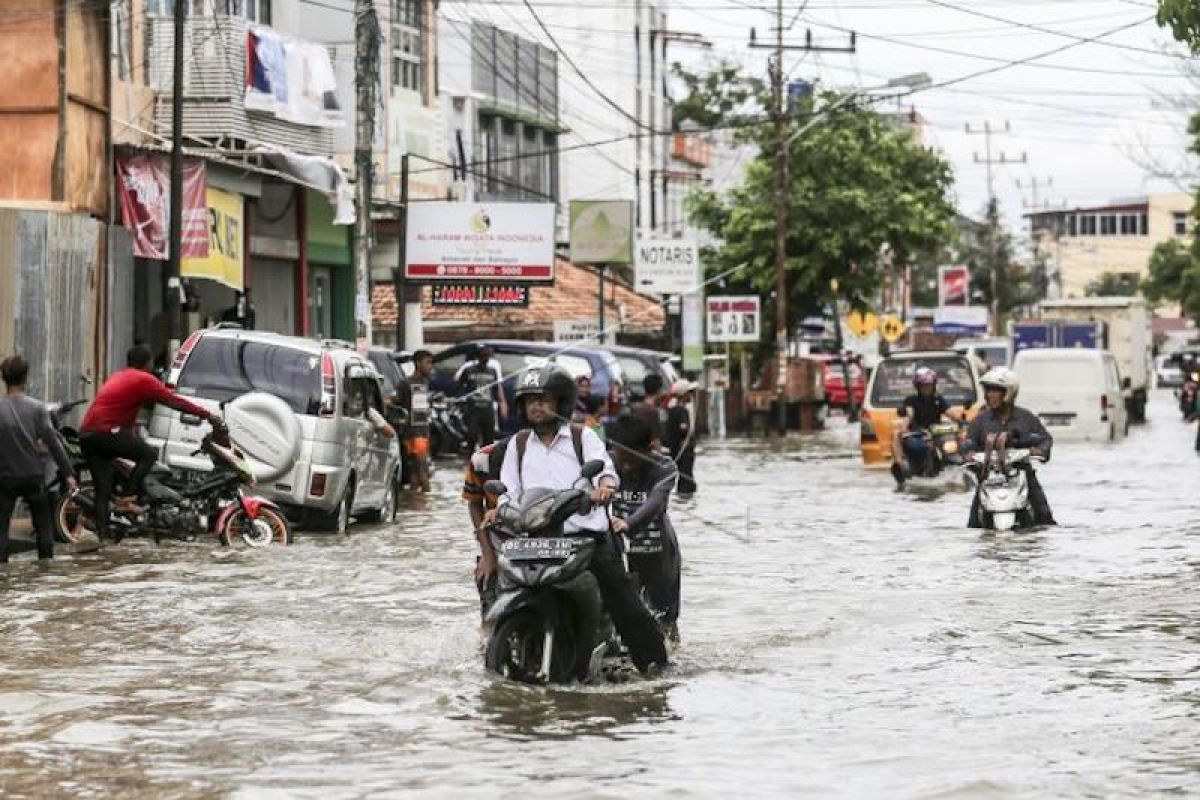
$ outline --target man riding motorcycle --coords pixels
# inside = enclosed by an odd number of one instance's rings
[[[913,384],[917,394],[908,396],[898,410],[898,418],[893,433],[893,458],[892,473],[900,486],[915,473],[925,475],[933,455],[929,428],[946,417],[960,423],[964,417],[964,410],[960,407],[951,407],[944,397],[937,392],[938,373],[933,369],[928,367],[919,367],[914,374]]]
[[[518,432],[508,443],[500,474],[507,491],[498,501],[501,506],[518,500],[526,489],[542,487],[557,491],[573,488],[582,478],[582,465],[588,461],[601,460],[605,465],[589,495],[595,505],[589,513],[572,516],[564,526],[567,532],[587,532],[599,540],[589,568],[596,579],[602,600],[637,669],[649,673],[668,664],[663,632],[636,592],[624,566],[605,506],[611,500],[618,485],[618,477],[605,446],[592,430],[570,423],[576,400],[576,385],[568,372],[552,364],[519,376],[515,399],[523,425],[531,430]],[[586,665],[596,642],[580,641],[577,645],[577,663]],[[493,509],[484,516],[483,525],[491,525],[499,514]]]
[[[980,380],[984,393],[986,407],[969,427],[966,445],[967,453],[990,449],[1000,452],[1008,448],[1028,448],[1036,456],[1048,461],[1054,441],[1038,417],[1026,409],[1014,405],[1020,388],[1017,376],[1011,369],[1001,367],[990,370]],[[1019,467],[1026,471],[1030,506],[1034,516],[1033,525],[1057,525],[1035,471],[1026,463]],[[982,527],[978,490],[972,502],[968,526],[974,528]]]

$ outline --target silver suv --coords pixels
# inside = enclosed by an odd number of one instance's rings
[[[385,518],[392,512],[399,457],[397,442],[379,433],[366,416],[369,407],[383,413],[382,379],[377,370],[345,342],[323,341],[231,328],[217,327],[194,332],[180,350],[166,379],[177,392],[210,409],[250,392],[264,392],[282,399],[298,419],[301,439],[298,459],[290,472],[258,486],[259,492],[278,503],[302,525],[322,527],[344,532],[352,517]],[[181,420],[177,411],[157,405],[148,428],[151,443],[160,446],[163,461],[174,468],[207,470],[207,461],[191,456],[202,433],[191,420]]]

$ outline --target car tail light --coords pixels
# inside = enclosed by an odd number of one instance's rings
[[[877,441],[877,436],[873,422],[868,411],[863,411],[860,420],[860,440],[865,443]]]
[[[1101,415],[1101,422],[1108,422],[1108,399],[1106,394],[1102,394],[1100,397]]]
[[[177,382],[180,373],[189,355],[202,335],[203,331],[196,331],[190,335],[176,353],[175,357],[171,365],[166,383],[169,388],[174,388]]]
[[[321,359],[321,400],[318,415],[322,417],[330,417],[336,414],[336,378],[333,359],[330,353],[323,353]]]
[[[313,497],[323,497],[326,491],[327,477],[326,473],[318,472],[314,472],[311,477],[310,481],[309,494]]]

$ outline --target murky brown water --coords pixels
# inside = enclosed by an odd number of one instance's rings
[[[1062,445],[1042,476],[1063,528],[1043,533],[988,538],[965,529],[966,494],[925,502],[891,493],[887,474],[864,472],[837,436],[775,449],[756,442],[707,446],[698,464],[703,493],[676,513],[685,559],[684,644],[667,679],[607,689],[541,690],[502,684],[482,672],[471,570],[474,548],[451,468],[440,471],[434,497],[413,499],[399,526],[360,530],[349,538],[310,536],[284,552],[231,554],[200,546],[125,545],[47,567],[19,561],[0,569],[0,793],[6,797],[721,796],[972,797],[1125,796],[1200,791],[1200,602],[1192,498],[1200,464],[1185,428],[1164,396],[1152,410],[1154,422],[1117,447]]]

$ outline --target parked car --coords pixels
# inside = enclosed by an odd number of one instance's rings
[[[1178,363],[1173,360],[1171,355],[1160,355],[1155,358],[1155,385],[1159,388],[1177,388],[1182,386],[1184,382],[1184,373]]]
[[[318,342],[302,338],[216,326],[192,334],[179,351],[167,375],[167,383],[179,393],[210,409],[249,392],[265,392],[283,400],[298,420],[301,440],[298,458],[290,472],[260,483],[257,491],[276,502],[301,525],[318,525],[344,533],[352,517],[383,517],[391,512],[399,450],[396,441],[378,433],[367,418],[368,407],[384,413],[384,378],[347,343],[336,341]],[[161,448],[164,461],[172,468],[207,470],[207,461],[192,456],[199,433],[195,427],[183,424],[177,411],[157,405],[149,427],[150,440]]]
[[[628,399],[633,402],[640,402],[645,396],[643,385],[644,378],[650,374],[657,374],[662,377],[665,387],[669,388],[680,379],[669,353],[649,349],[621,346],[606,346],[602,348],[614,354],[620,366]]]
[[[1018,351],[1013,366],[1021,382],[1019,402],[1038,416],[1056,440],[1119,440],[1128,433],[1129,417],[1123,398],[1123,387],[1115,357],[1108,351],[1078,348],[1045,348]]]
[[[808,357],[822,363],[822,378],[825,394],[826,402],[830,407],[843,408],[848,406],[849,395],[847,391],[842,356],[835,354],[812,354]],[[861,365],[851,362],[849,366],[851,380],[854,390],[856,408],[863,408],[866,391],[866,377]]]
[[[939,375],[938,390],[951,406],[962,406],[968,409],[968,417],[973,418],[984,401],[979,381],[980,376],[975,358],[950,350],[897,352],[884,359],[872,372],[863,408],[860,429],[860,446],[864,465],[868,467],[888,467],[892,462],[892,440],[899,409],[905,398],[915,393],[913,378],[918,367],[930,367]]]
[[[431,390],[444,393],[447,397],[458,397],[464,392],[455,379],[458,371],[474,354],[479,346],[486,345],[492,348],[504,376],[503,389],[509,405],[509,418],[500,422],[501,431],[509,432],[516,430],[518,413],[514,399],[517,377],[527,370],[541,366],[552,360],[576,378],[586,375],[592,380],[591,394],[616,399],[623,396],[625,382],[621,367],[615,355],[609,351],[598,348],[547,342],[490,339],[459,343],[435,355],[431,382]]]

